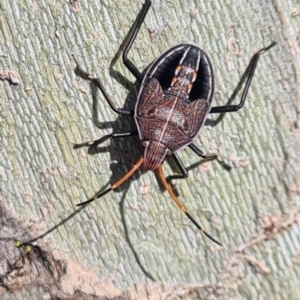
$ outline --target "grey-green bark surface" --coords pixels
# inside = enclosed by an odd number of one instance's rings
[[[136,0],[105,1],[101,0],[77,1],[35,1],[0,0],[0,78],[9,80],[0,81],[0,189],[0,294],[1,299],[153,299],[299,299],[300,256],[299,195],[299,127],[300,1],[253,1],[155,0],[129,55],[140,70],[144,70],[155,57],[176,43],[193,43],[209,53],[215,67],[216,87],[214,105],[226,104],[255,51],[275,41],[279,44],[261,57],[245,106],[241,111],[223,116],[211,115],[208,125],[204,127],[195,143],[205,152],[216,152],[232,169],[227,171],[215,161],[190,167],[187,180],[173,180],[173,186],[186,207],[205,229],[223,243],[223,248],[217,246],[197,231],[160,187],[153,172],[139,171],[123,186],[94,203],[77,211],[75,206],[116,181],[135,163],[142,153],[137,137],[109,141],[92,151],[85,149],[73,150],[73,143],[96,139],[111,132],[120,132],[135,128],[131,117],[119,117],[110,108],[99,92],[95,97],[88,82],[75,75],[73,53],[84,69],[99,77],[118,107],[134,107],[135,100],[133,84],[135,80],[116,55],[144,2]],[[188,148],[178,152],[186,167],[200,161]],[[167,176],[178,172],[174,162],[164,162],[164,171]],[[15,240],[30,242],[31,247],[15,247]],[[10,85],[11,73],[19,85]],[[234,101],[239,102],[240,92]]]

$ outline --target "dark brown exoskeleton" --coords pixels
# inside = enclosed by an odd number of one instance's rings
[[[139,94],[135,110],[135,118],[139,134],[144,149],[144,166],[150,170],[155,170],[162,164],[166,156],[170,156],[182,148],[192,143],[193,140],[198,134],[205,121],[207,115],[210,109],[214,91],[214,80],[212,64],[207,54],[197,47],[192,45],[185,45],[181,44],[170,49],[158,58],[150,67],[144,77]]]
[[[162,164],[166,157],[173,157],[182,173],[181,177],[187,177],[187,172],[178,156],[177,151],[187,146],[202,158],[217,158],[214,154],[205,155],[193,142],[204,123],[209,113],[222,113],[236,111],[243,107],[260,55],[274,46],[275,42],[271,43],[268,47],[263,48],[253,55],[247,70],[247,75],[244,90],[239,104],[215,107],[211,108],[211,104],[214,92],[214,75],[211,60],[205,52],[196,46],[187,44],[182,44],[172,47],[155,60],[149,67],[145,75],[141,74],[127,56],[151,4],[151,0],[147,0],[141,10],[123,51],[123,61],[126,66],[141,84],[134,112],[126,109],[116,108],[100,81],[84,71],[77,65],[76,72],[82,76],[95,82],[112,109],[119,114],[134,115],[138,131],[133,131],[109,134],[95,141],[77,144],[73,147],[77,148],[83,146],[95,146],[110,138],[128,137],[139,134],[140,139],[144,150],[144,154],[127,174],[105,191],[97,194],[92,198],[77,205],[79,206],[87,204],[115,189],[125,182],[142,164],[149,170],[157,170],[160,179],[176,204],[197,227],[202,232],[217,244],[222,245],[206,232],[202,228],[186,210],[174,193],[163,175]]]

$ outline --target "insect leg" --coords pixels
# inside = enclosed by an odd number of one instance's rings
[[[188,177],[188,172],[187,170],[180,159],[177,153],[173,153],[173,158],[175,162],[180,170],[182,174],[180,175],[172,175],[167,178],[167,181],[170,182],[170,180],[175,179],[183,179]],[[219,163],[227,169],[231,169],[231,167],[227,165],[223,162],[218,160],[218,155],[214,153],[210,153],[205,155],[197,146],[192,143],[192,144],[189,145],[190,149],[191,149],[199,156],[207,160],[212,160],[217,159]]]
[[[172,175],[171,178],[167,178],[170,179],[183,179],[188,177],[188,173],[182,162],[179,157],[177,153],[173,153],[173,155],[172,155],[175,162],[180,170],[182,174],[180,175]]]
[[[198,156],[203,158],[207,160],[212,160],[216,159],[220,165],[226,169],[227,170],[231,170],[232,167],[226,163],[221,159],[220,159],[216,153],[212,153],[204,154],[195,144],[191,143],[189,146],[190,149],[194,151]]]
[[[99,139],[94,141],[90,141],[82,143],[74,144],[73,148],[76,149],[78,148],[87,146],[88,147],[92,146],[96,146],[102,143],[111,138],[116,138],[133,136],[138,134],[138,131],[131,131],[127,132],[117,133],[112,133],[104,136]]]
[[[217,159],[218,155],[214,153],[205,154],[194,144],[192,143],[188,145],[190,149],[200,157],[207,159]]]
[[[79,64],[73,54],[73,58],[76,64],[75,73],[81,77],[87,80],[89,80],[91,81],[99,88],[112,110],[119,114],[124,115],[132,115],[134,114],[133,110],[130,110],[121,108],[117,108],[110,97],[107,93],[100,80],[92,75],[81,69],[80,65]]]
[[[259,51],[255,53],[251,59],[248,67],[246,72],[247,76],[247,79],[245,85],[240,102],[238,105],[228,105],[215,107],[211,108],[210,113],[217,113],[232,112],[237,111],[242,108],[245,102],[248,91],[255,72],[255,71],[260,55],[267,51],[276,45],[275,41],[268,46],[259,50]]]
[[[162,183],[165,188],[169,193],[172,199],[178,207],[193,223],[198,229],[210,239],[217,244],[221,246],[223,245],[221,244],[205,231],[195,220],[186,210],[185,208],[178,199],[172,190],[170,186],[167,182],[163,174],[162,167],[162,165],[160,165],[157,170],[158,171],[158,175]]]
[[[123,62],[125,65],[129,70],[136,78],[139,82],[141,82],[143,78],[143,76],[138,70],[134,64],[129,60],[127,56],[130,49],[139,31],[147,13],[151,5],[151,0],[147,0],[144,4],[136,20],[136,22],[135,26],[134,26],[126,44],[125,45],[122,57],[123,57]]]
[[[132,169],[127,172],[123,177],[110,187],[104,191],[100,193],[98,193],[93,197],[87,200],[76,205],[77,206],[82,206],[87,204],[99,198],[100,198],[111,191],[115,189],[124,183],[128,178],[132,176],[135,171],[142,165],[143,161],[143,157],[141,157],[138,161],[132,168]]]

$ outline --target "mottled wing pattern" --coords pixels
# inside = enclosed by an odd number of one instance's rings
[[[154,122],[154,118],[149,118],[136,116],[136,121],[139,126],[142,130],[141,129],[140,136],[141,140],[145,140],[143,139],[155,141],[160,141],[163,130],[165,124],[164,120],[155,119],[155,121]]]
[[[204,99],[198,99],[187,105],[183,111],[185,117],[185,121],[180,129],[184,131],[186,135],[190,138],[194,138],[198,133],[200,129],[203,125],[205,121],[207,113],[208,113],[209,106],[206,100]]]
[[[146,117],[150,117],[155,114],[155,108],[160,105],[164,102],[164,98],[163,93],[161,86],[159,82],[156,78],[151,78],[146,84],[140,96],[139,101],[137,108],[137,115],[141,117],[144,116]]]

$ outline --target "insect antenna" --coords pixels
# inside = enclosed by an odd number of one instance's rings
[[[143,162],[143,157],[141,157],[137,162],[132,168],[132,169],[127,172],[123,177],[114,184],[104,191],[98,194],[97,194],[93,197],[92,198],[78,204],[75,206],[82,206],[87,204],[99,198],[100,198],[111,191],[115,189],[121,185],[130,177],[131,177],[136,170],[139,169]]]
[[[222,246],[222,244],[215,239],[202,228],[195,220],[186,210],[184,206],[182,204],[178,199],[174,193],[170,186],[166,180],[163,174],[162,167],[162,165],[160,165],[157,170],[158,171],[158,175],[162,183],[165,188],[169,193],[172,199],[183,213],[187,216],[198,229],[205,235],[214,242],[219,245]]]

